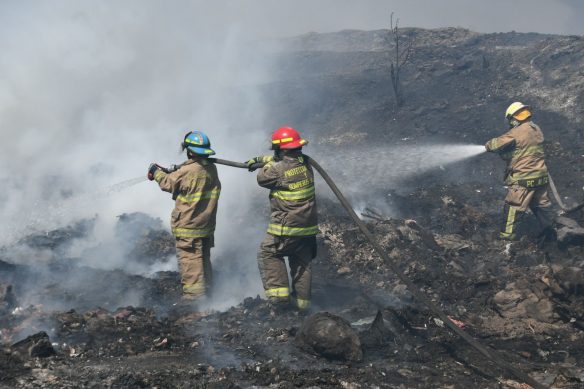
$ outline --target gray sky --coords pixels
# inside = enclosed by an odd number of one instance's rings
[[[581,19],[584,14],[584,2],[579,0],[423,0],[385,0],[351,1],[342,0],[337,2],[348,8],[345,14],[347,24],[353,20],[362,26],[356,28],[364,28],[368,25],[382,27],[387,25],[387,11],[392,11],[400,17],[404,26],[424,27],[428,28],[453,26],[466,28],[480,32],[504,32],[513,30],[523,32],[538,32],[564,34],[584,34],[584,24]],[[338,1],[328,1],[332,4]]]
[[[301,0],[290,2],[280,1],[260,0],[255,3],[262,3],[266,17],[257,26],[266,29],[275,28],[290,34],[309,31],[323,32],[344,29],[362,29],[366,30],[384,28],[388,25],[389,14],[393,11],[400,19],[403,26],[409,26],[430,28],[441,27],[462,27],[481,32],[505,32],[509,31],[553,33],[560,34],[584,34],[584,24],[582,20],[584,13],[584,1],[578,0],[400,0]],[[243,12],[245,18],[254,18],[250,14]],[[278,15],[282,19],[274,18],[268,15]],[[250,5],[254,1],[241,1]]]
[[[0,19],[5,27],[16,27],[21,21],[33,17],[43,8],[54,15],[77,9],[90,10],[98,14],[118,10],[122,13],[131,13],[128,22],[148,15],[153,8],[158,8],[160,12],[151,16],[161,16],[157,22],[164,22],[165,16],[175,14],[190,18],[206,28],[210,35],[234,27],[239,28],[243,34],[256,35],[260,37],[295,35],[311,31],[326,32],[348,29],[361,29],[366,30],[386,28],[392,11],[399,17],[403,26],[432,28],[441,27],[462,27],[481,32],[505,32],[510,31],[584,35],[584,1],[578,0],[359,0],[218,0],[211,1],[193,0],[164,1],[160,0],[86,1],[56,0],[52,1],[28,2],[13,0],[5,0],[0,3]]]
[[[481,32],[505,32],[509,31],[553,33],[558,34],[584,34],[584,24],[582,20],[584,13],[584,1],[578,0],[385,0],[297,0],[293,1],[271,0],[223,0],[203,3],[198,9],[204,7],[209,16],[209,20],[223,19],[226,24],[232,23],[239,24],[245,31],[257,33],[262,36],[295,35],[310,31],[325,32],[347,29],[362,29],[366,30],[386,28],[392,11],[400,18],[403,26],[409,26],[430,28],[441,27],[462,27]],[[181,3],[175,1],[167,4],[176,4]],[[193,4],[201,2],[189,2]]]

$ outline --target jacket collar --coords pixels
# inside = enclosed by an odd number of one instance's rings
[[[210,163],[204,158],[198,158],[196,159],[189,159],[182,164],[181,166],[184,166],[192,164],[197,163],[204,166],[208,165]]]

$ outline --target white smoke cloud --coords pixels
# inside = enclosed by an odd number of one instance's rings
[[[34,231],[44,231],[66,225],[79,218],[98,215],[96,231],[104,241],[110,238],[117,214],[140,211],[162,218],[167,226],[173,201],[154,184],[145,182],[121,192],[107,195],[102,190],[117,182],[145,174],[149,163],[155,161],[165,164],[180,162],[185,158],[176,154],[183,136],[189,129],[201,129],[208,133],[220,157],[242,159],[255,155],[263,148],[270,129],[262,129],[263,114],[253,82],[262,77],[262,61],[252,61],[250,41],[253,37],[231,17],[226,24],[219,6],[210,6],[205,2],[174,2],[171,8],[166,2],[116,2],[82,3],[78,2],[4,3],[0,6],[0,47],[4,53],[0,59],[0,159],[4,189],[0,199],[0,212],[3,222],[0,228],[0,243],[9,244]],[[255,260],[255,251],[263,233],[263,225],[255,223],[253,232],[239,235],[251,238],[242,242],[241,258],[227,258],[223,255],[232,235],[242,228],[249,228],[249,220],[243,220],[254,196],[261,192],[250,173],[220,168],[224,189],[220,204],[215,257],[247,263],[244,290],[230,291],[238,296],[261,291]],[[113,256],[93,265],[97,267],[125,267],[124,263],[109,262]],[[235,90],[241,99],[237,101],[230,96]]]
[[[160,2],[97,3],[57,2],[24,5],[15,2],[4,5],[0,46],[5,54],[0,60],[0,89],[2,93],[0,108],[2,143],[0,147],[2,165],[12,187],[18,187],[3,204],[2,210],[15,224],[26,212],[37,213],[48,204],[54,208],[55,188],[49,177],[67,177],[75,191],[93,191],[104,185],[143,174],[149,162],[156,160],[164,163],[177,162],[176,149],[188,129],[199,128],[208,132],[216,149],[224,155],[230,150],[254,150],[254,135],[235,149],[229,139],[229,129],[239,121],[241,112],[257,111],[256,120],[261,117],[261,107],[247,107],[254,102],[253,98],[241,102],[240,110],[231,117],[222,117],[218,114],[227,88],[242,76],[235,53],[246,42],[239,39],[237,26],[231,24],[220,26],[220,15],[210,18],[202,2],[177,2],[173,9]],[[160,206],[161,195],[153,185],[142,184],[139,190],[117,197],[122,209],[150,210],[165,217],[170,202]],[[86,207],[78,213],[95,211]],[[108,207],[114,206],[108,198]]]

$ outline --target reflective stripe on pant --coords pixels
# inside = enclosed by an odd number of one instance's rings
[[[195,299],[209,294],[212,282],[212,270],[210,258],[210,251],[213,243],[211,238],[201,238],[197,239],[185,238],[176,238],[176,244],[179,272],[180,272],[183,296],[188,299]]]
[[[278,237],[268,234],[262,243],[258,253],[258,264],[266,296],[273,301],[291,301],[301,308],[307,308],[310,302],[311,292],[311,268],[310,263],[316,253],[316,237]],[[284,257],[288,257],[292,282],[291,289],[288,282],[288,276]]]
[[[265,293],[268,298],[272,300],[288,300],[290,293],[289,287],[287,286],[285,287],[277,287],[273,288],[265,289]]]
[[[547,186],[543,186],[534,188],[527,188],[517,185],[513,185],[508,188],[508,192],[505,199],[504,216],[504,222],[500,236],[505,239],[516,239],[516,228],[521,216],[530,208],[538,220],[542,229],[549,228],[552,224],[552,218],[550,212],[551,203],[547,193]]]
[[[518,221],[523,213],[515,207],[505,203],[504,212],[504,224],[502,229],[500,233],[500,238],[511,240],[515,240],[516,236],[515,232]]]
[[[291,303],[300,310],[309,308],[310,304],[310,300],[303,299],[292,296],[291,299]]]

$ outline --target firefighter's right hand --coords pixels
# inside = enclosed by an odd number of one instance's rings
[[[150,181],[154,180],[154,175],[156,171],[160,168],[156,163],[151,163],[148,170],[147,177]]]

